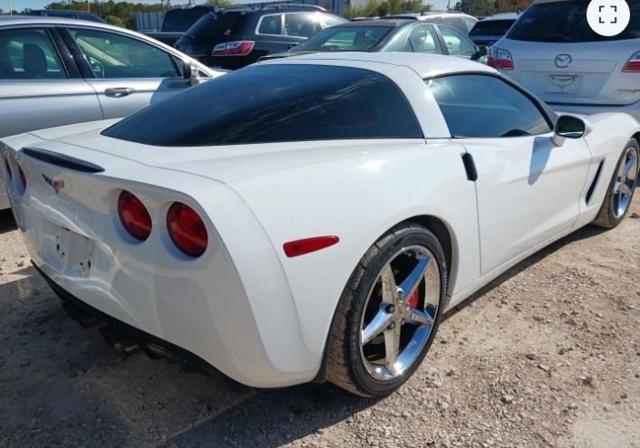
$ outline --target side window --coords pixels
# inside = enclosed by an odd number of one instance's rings
[[[463,36],[457,31],[447,26],[440,26],[440,31],[444,40],[450,55],[471,57],[476,51],[474,44],[467,38]]]
[[[419,53],[434,53],[439,54],[441,52],[437,43],[437,39],[434,31],[431,26],[421,25],[414,28],[409,35],[409,40],[412,50]]]
[[[87,58],[94,73],[97,78],[158,78],[175,77],[179,74],[170,54],[160,49],[143,42],[119,34],[87,29],[68,29],[70,33]]]
[[[24,29],[22,30],[10,30],[0,31],[0,79],[61,79],[67,76],[56,50],[47,32],[41,29]]]
[[[285,25],[286,35],[295,36],[308,38],[315,34],[316,32],[321,30],[320,16],[316,14],[302,14],[290,13],[285,15]]]
[[[513,137],[543,134],[551,131],[549,124],[536,104],[528,97],[515,88],[498,78],[490,75],[453,75],[426,81],[428,86],[440,108],[453,137],[477,137],[482,138]]]
[[[275,15],[268,15],[261,17],[260,23],[258,29],[258,34],[265,34],[278,35],[282,34],[282,16],[279,14]]]

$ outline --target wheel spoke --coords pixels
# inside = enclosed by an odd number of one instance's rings
[[[382,332],[386,328],[388,327],[392,320],[393,315],[385,311],[384,307],[381,307],[370,323],[361,331],[361,342],[363,346],[368,343]]]
[[[636,174],[632,172],[636,167],[636,158],[635,156],[631,156],[624,166],[624,175],[628,178],[630,178],[632,174],[634,175]]]
[[[399,350],[400,342],[400,335],[401,325],[396,325],[392,328],[388,329],[384,331],[385,349],[385,358],[387,367],[390,371],[395,372],[395,365]]]
[[[408,299],[414,292],[418,287],[429,265],[431,258],[422,256],[417,258],[418,262],[414,268],[400,285],[400,289],[401,289],[405,299],[409,300]]]
[[[391,304],[395,303],[395,299],[397,294],[397,286],[390,262],[382,270],[380,275],[382,286],[382,302],[386,303]]]
[[[427,312],[423,311],[413,308],[409,308],[407,312],[406,319],[410,322],[426,326],[433,326],[433,318]]]
[[[621,197],[624,196],[629,197],[632,195],[632,191],[630,187],[626,184],[628,183],[622,183],[622,184],[620,187],[620,193]]]

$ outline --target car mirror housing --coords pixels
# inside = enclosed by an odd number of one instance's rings
[[[481,47],[477,48],[476,52],[471,56],[471,60],[477,61],[478,60],[486,56],[487,54],[487,48],[483,46],[484,47]]]
[[[201,80],[198,68],[195,65],[185,61],[183,69],[183,77],[191,86],[199,84]]]
[[[590,127],[582,118],[572,115],[560,115],[556,122],[554,132],[554,141],[557,145],[561,145],[565,138],[576,139],[581,138],[589,133]]]

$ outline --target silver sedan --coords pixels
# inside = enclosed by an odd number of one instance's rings
[[[11,135],[33,130],[88,121],[124,117],[150,104],[171,96],[197,82],[199,78],[210,78],[222,75],[222,71],[212,70],[174,49],[148,37],[122,28],[94,22],[52,17],[0,16],[0,137]],[[0,182],[0,210],[9,207],[5,191]]]

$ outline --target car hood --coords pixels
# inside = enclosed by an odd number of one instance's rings
[[[102,166],[105,162],[115,167],[114,158],[147,166],[188,173],[227,183],[293,169],[304,166],[326,163],[349,157],[371,160],[372,154],[394,152],[403,147],[425,144],[423,139],[381,139],[292,142],[194,147],[161,147],[141,144],[105,136],[100,133],[118,120],[104,120],[36,131],[2,139],[4,143],[16,150],[27,147],[56,152]]]

